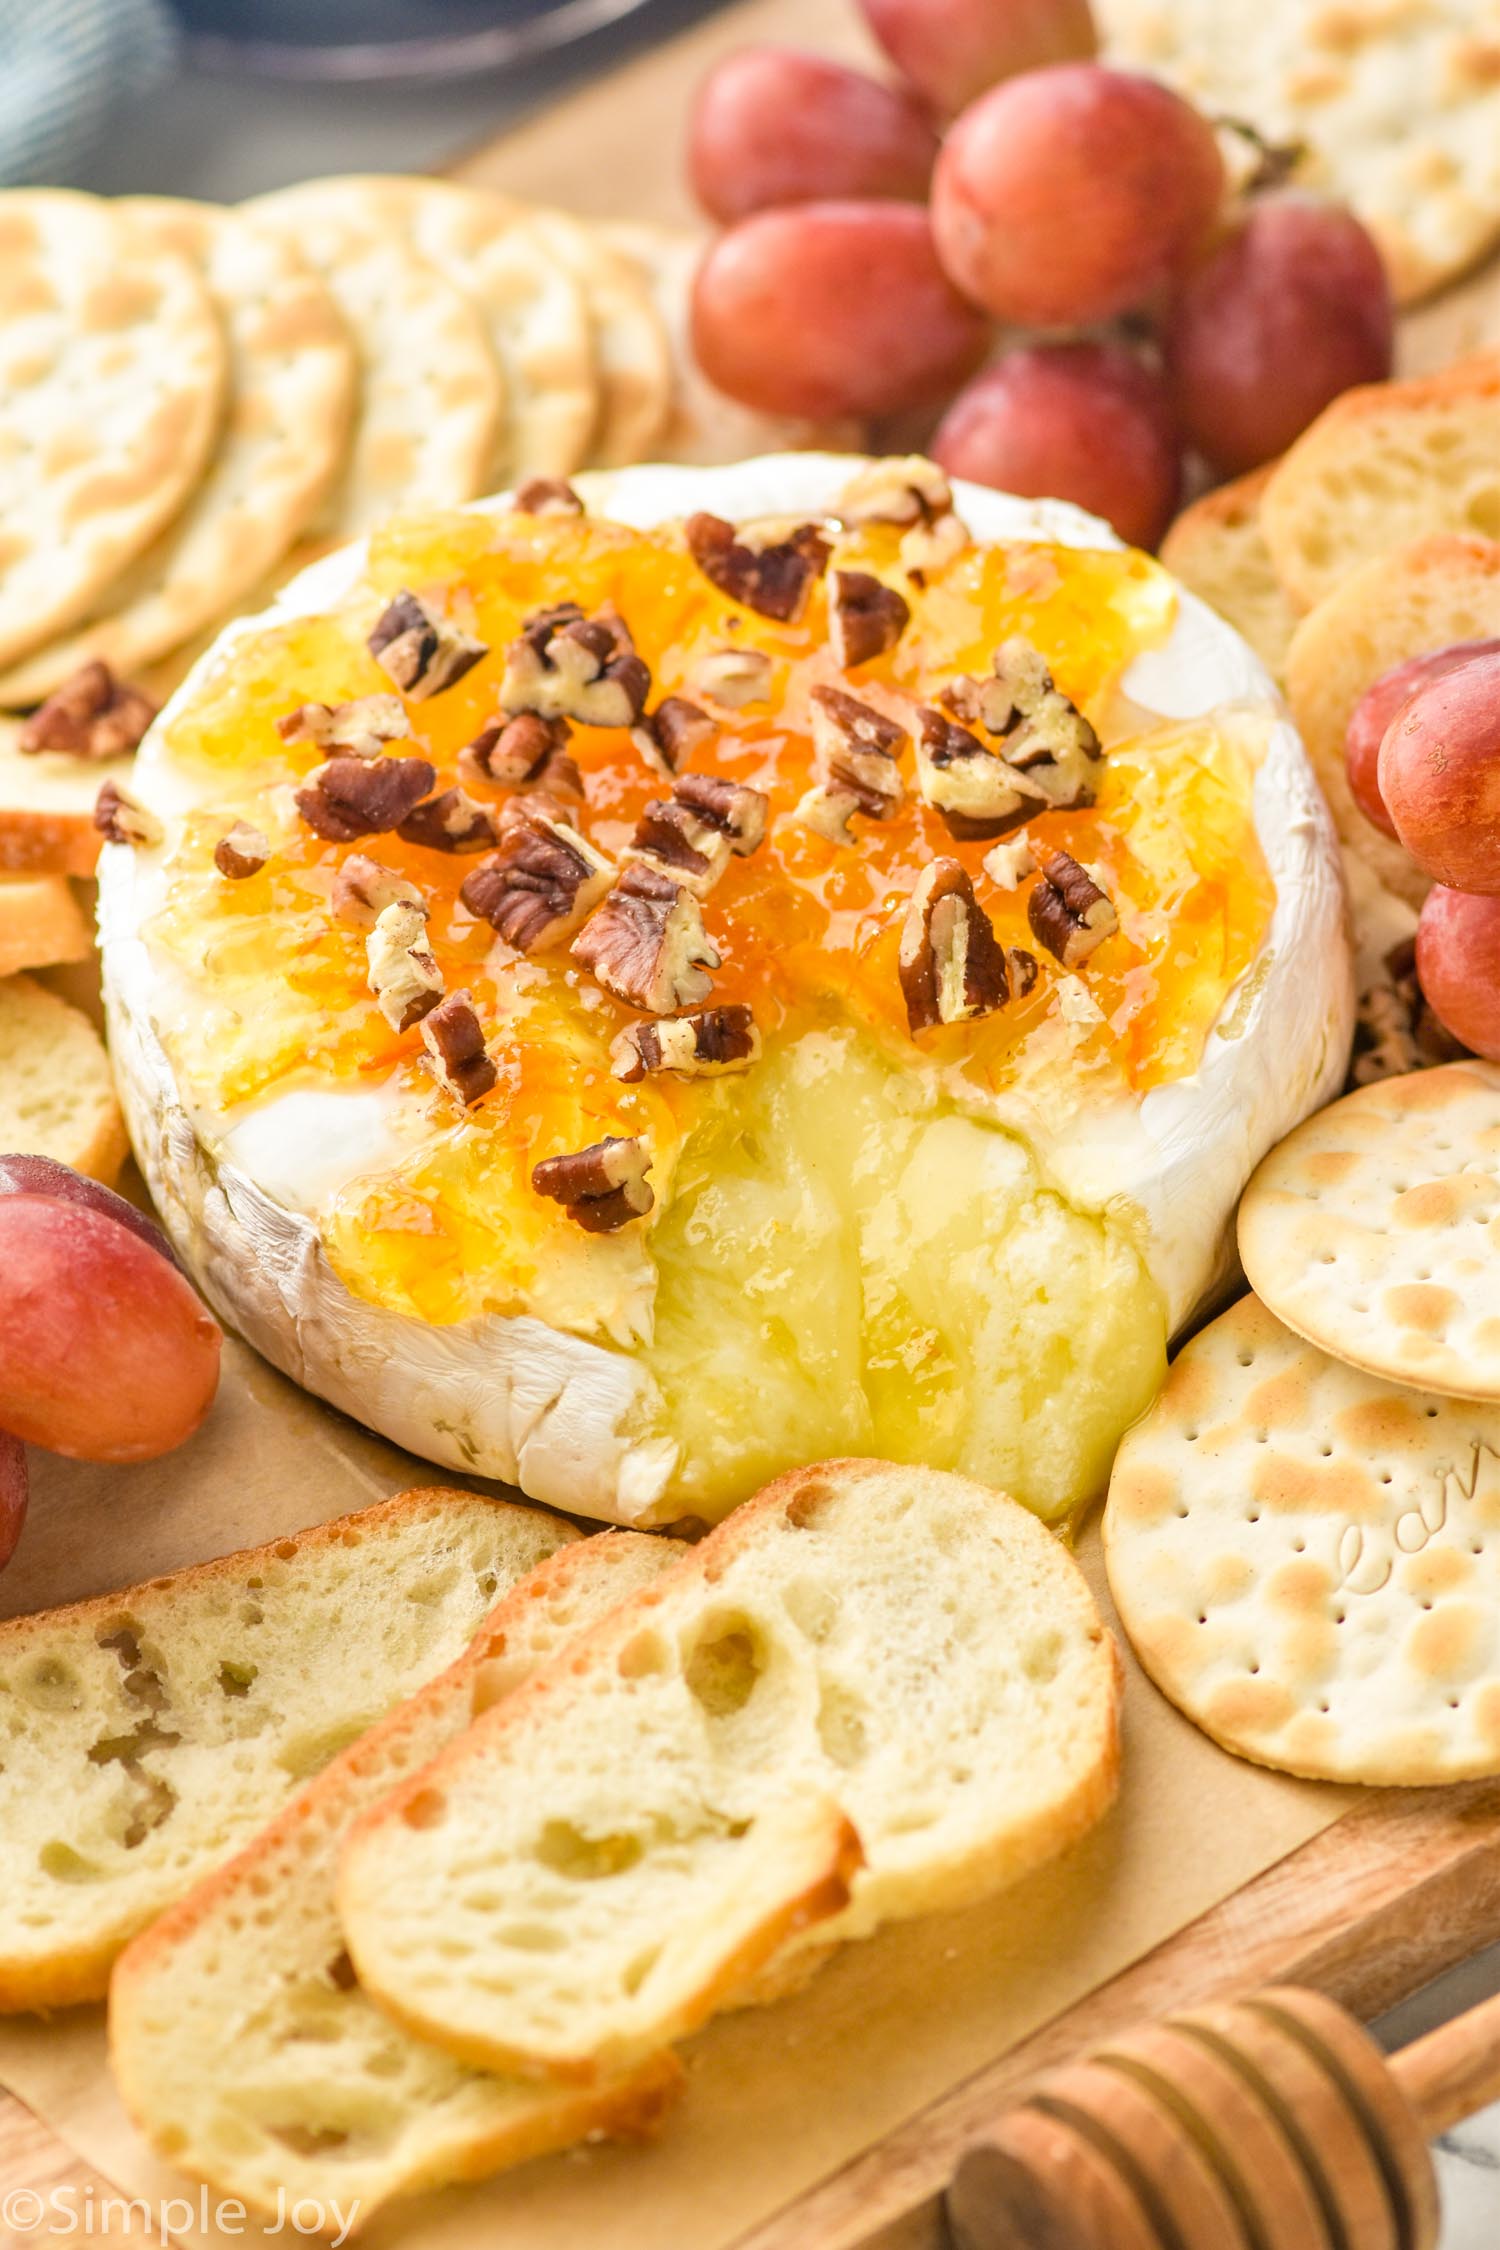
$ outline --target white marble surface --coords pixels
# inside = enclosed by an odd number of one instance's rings
[[[1443,2211],[1441,2250],[1496,2250],[1500,2242],[1500,2104],[1496,2104],[1442,2138],[1435,2151]],[[1461,2013],[1500,1990],[1500,1945],[1496,1945],[1443,1977],[1373,2027],[1387,2049],[1403,2046],[1440,2022]]]

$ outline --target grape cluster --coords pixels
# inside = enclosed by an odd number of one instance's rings
[[[930,447],[949,472],[1029,495],[1069,498],[1103,515],[1132,542],[1154,546],[1176,509],[1189,448],[1219,474],[1241,473],[1277,456],[1342,389],[1390,373],[1394,321],[1385,273],[1371,237],[1346,209],[1281,187],[1234,195],[1216,126],[1162,83],[1099,63],[1088,0],[859,0],[903,82],[894,85],[794,49],[760,46],[729,55],[701,87],[690,131],[690,177],[701,205],[728,229],[709,250],[695,286],[692,341],[704,373],[743,403],[776,415],[881,419],[949,405]]]

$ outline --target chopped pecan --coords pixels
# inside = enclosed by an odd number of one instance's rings
[[[819,686],[811,691],[809,702],[815,768],[824,797],[852,796],[853,808],[873,819],[890,818],[904,799],[904,787],[898,761],[910,738],[904,728],[873,706],[839,689]]]
[[[696,661],[692,673],[692,685],[725,708],[740,709],[769,698],[773,673],[772,659],[766,652],[749,647],[726,646],[707,653]]]
[[[612,1232],[649,1212],[655,1199],[646,1177],[652,1164],[646,1142],[640,1137],[624,1138],[612,1135],[580,1151],[545,1160],[534,1167],[531,1180],[535,1191],[565,1206],[569,1216],[592,1233]]]
[[[572,731],[567,720],[526,712],[493,720],[458,754],[457,766],[461,781],[518,789],[542,788],[583,796],[582,776],[568,749]]]
[[[649,763],[668,775],[675,775],[686,757],[718,732],[716,724],[698,705],[681,696],[668,696],[661,701],[654,712],[643,717],[630,733],[632,741]]]
[[[498,849],[479,863],[461,887],[460,902],[519,952],[530,954],[571,935],[608,889],[615,872],[612,862],[570,823],[543,810],[535,798],[507,805]]]
[[[1040,971],[1036,956],[1026,948],[1006,947],[1005,958],[1012,995],[1018,999],[1025,998],[1035,987]]]
[[[401,902],[426,912],[423,894],[415,884],[363,854],[351,854],[342,864],[335,877],[331,897],[332,912],[341,922],[365,932],[373,928],[379,913],[392,904]]]
[[[462,787],[453,787],[419,803],[399,825],[398,834],[407,842],[452,854],[466,854],[490,849],[496,841],[495,821],[489,809],[474,801]]]
[[[1034,887],[1028,901],[1028,918],[1033,934],[1064,968],[1074,969],[1092,954],[1100,943],[1119,928],[1118,916],[1111,900],[1092,875],[1065,851],[1042,848],[1037,855],[1041,879]]]
[[[344,842],[398,828],[434,785],[436,771],[427,760],[339,756],[316,768],[294,798],[298,812],[313,832],[327,841]]]
[[[849,846],[856,841],[851,825],[854,815],[861,810],[861,800],[853,790],[819,783],[809,788],[798,801],[793,817],[798,824],[820,834],[836,845]]]
[[[485,1049],[483,1030],[471,995],[466,989],[452,992],[422,1018],[422,1039],[430,1054],[435,1075],[461,1103],[469,1107],[492,1089],[497,1080],[497,1068]]]
[[[650,671],[637,653],[623,619],[609,606],[588,617],[576,603],[563,603],[533,614],[508,652],[501,690],[501,707],[507,714],[531,713],[547,718],[563,717],[598,727],[631,727],[640,719],[650,687]]]
[[[726,869],[731,851],[723,831],[700,819],[692,808],[675,798],[650,800],[643,809],[630,843],[622,856],[626,863],[652,867],[693,892],[700,899],[707,896]]]
[[[709,972],[721,966],[721,957],[705,933],[696,899],[686,887],[648,864],[630,864],[573,942],[572,953],[609,993],[656,1016],[670,1014],[705,1000],[712,987]]]
[[[371,695],[332,706],[320,703],[303,704],[276,721],[277,731],[286,742],[310,741],[321,747],[368,759],[379,756],[387,743],[412,737],[411,722],[398,695]]]
[[[996,843],[986,855],[981,863],[984,871],[997,886],[1008,891],[1014,891],[1025,877],[1036,870],[1036,861],[1031,842],[1023,831],[1005,840]]]
[[[935,708],[925,707],[920,714],[917,748],[918,786],[923,799],[940,812],[953,836],[963,839],[994,836],[1036,812],[1046,800],[1028,778],[1018,775],[1001,755],[986,748],[979,737]]]
[[[987,916],[977,902],[971,879],[959,861],[945,857],[934,860],[923,871],[912,894],[902,929],[898,960],[900,979],[912,1033],[996,1012],[1010,998],[1006,958]]]
[[[525,480],[514,494],[514,507],[517,512],[542,516],[564,515],[581,516],[585,514],[584,503],[572,486],[562,477],[536,475]]]
[[[812,586],[826,567],[832,545],[813,524],[796,525],[779,538],[773,535],[784,527],[771,527],[771,536],[752,525],[738,530],[726,520],[704,511],[687,518],[685,536],[693,561],[715,587],[733,601],[780,622],[793,622],[800,616]]]
[[[896,646],[911,616],[909,605],[898,592],[870,573],[840,569],[834,573],[832,597],[829,606],[830,643],[835,662],[845,671],[856,669]]]
[[[102,785],[95,805],[93,825],[110,843],[149,846],[162,842],[164,830],[156,816],[121,789],[112,779]]]
[[[267,864],[271,849],[268,838],[250,823],[239,818],[218,842],[213,855],[216,868],[229,880],[245,880],[260,872]]]
[[[394,1030],[403,1034],[432,1010],[443,996],[443,977],[427,942],[427,908],[402,899],[382,908],[366,941],[369,984],[383,1015]]]
[[[685,1076],[717,1075],[748,1068],[758,1059],[761,1049],[760,1035],[749,1006],[737,1003],[675,1017],[633,1023],[617,1036],[610,1048],[613,1076],[630,1084],[663,1071]]]
[[[970,537],[966,526],[956,513],[949,512],[928,523],[916,523],[902,538],[899,550],[899,563],[913,583],[920,587],[925,586],[930,577],[956,560],[970,544]]]
[[[1013,637],[995,651],[991,679],[958,678],[944,691],[944,702],[965,724],[980,725],[999,740],[999,755],[1016,771],[1025,774],[1036,795],[1052,809],[1073,809],[1094,802],[1095,768],[1102,754],[1096,731],[1072,702],[1057,689],[1044,657],[1030,642]]]
[[[105,760],[136,749],[157,715],[157,706],[140,688],[117,679],[106,662],[92,659],[71,675],[22,723],[17,748],[26,755],[50,751],[93,760]]]
[[[880,523],[902,526],[935,521],[952,510],[952,489],[945,472],[934,462],[920,455],[903,457],[889,456],[869,461],[857,471],[836,501],[835,511],[841,523],[851,528]]]
[[[409,590],[402,590],[387,604],[370,633],[366,644],[372,656],[402,693],[416,700],[424,700],[452,686],[488,653],[484,643],[438,615]]]
[[[678,775],[674,787],[674,797],[710,826],[721,831],[728,840],[731,851],[738,856],[751,856],[765,837],[770,799],[761,791],[747,784],[737,784],[722,776],[691,772]]]

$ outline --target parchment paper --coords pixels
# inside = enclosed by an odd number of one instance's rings
[[[498,2182],[391,2208],[361,2238],[381,2250],[472,2250],[506,2242],[534,2250],[719,2250],[898,2122],[1079,1999],[1338,1817],[1350,1794],[1280,1778],[1229,1759],[1172,1712],[1132,1666],[1127,1693],[1125,1784],[1117,1812],[1066,1859],[981,1909],[890,1930],[840,1956],[796,1999],[720,2020],[688,2045],[688,2093],[655,2147],[588,2150],[535,2164]],[[83,1597],[323,1520],[415,1483],[452,1482],[308,1399],[238,1344],[228,1344],[221,1398],[191,1445],[161,1463],[108,1471],[34,1456],[33,1513],[20,1555],[0,1582],[0,1616]],[[155,2162],[122,2115],[105,2067],[102,2009],[52,2019],[0,2021],[0,2079],[113,2185],[153,2202],[185,2191],[180,2178]],[[254,2227],[180,2231],[194,2245],[262,2239]],[[1097,1587],[1102,1577],[1097,1535],[1085,1537],[1081,1557]]]

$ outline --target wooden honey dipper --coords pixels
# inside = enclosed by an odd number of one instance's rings
[[[1433,2250],[1438,2235],[1438,2195],[1428,2141],[1500,2094],[1500,1994],[1388,2058],[1341,2006],[1305,1988],[1277,1987],[1130,2029],[1077,2063],[1049,2074],[964,2157],[946,2203],[957,2250]]]

